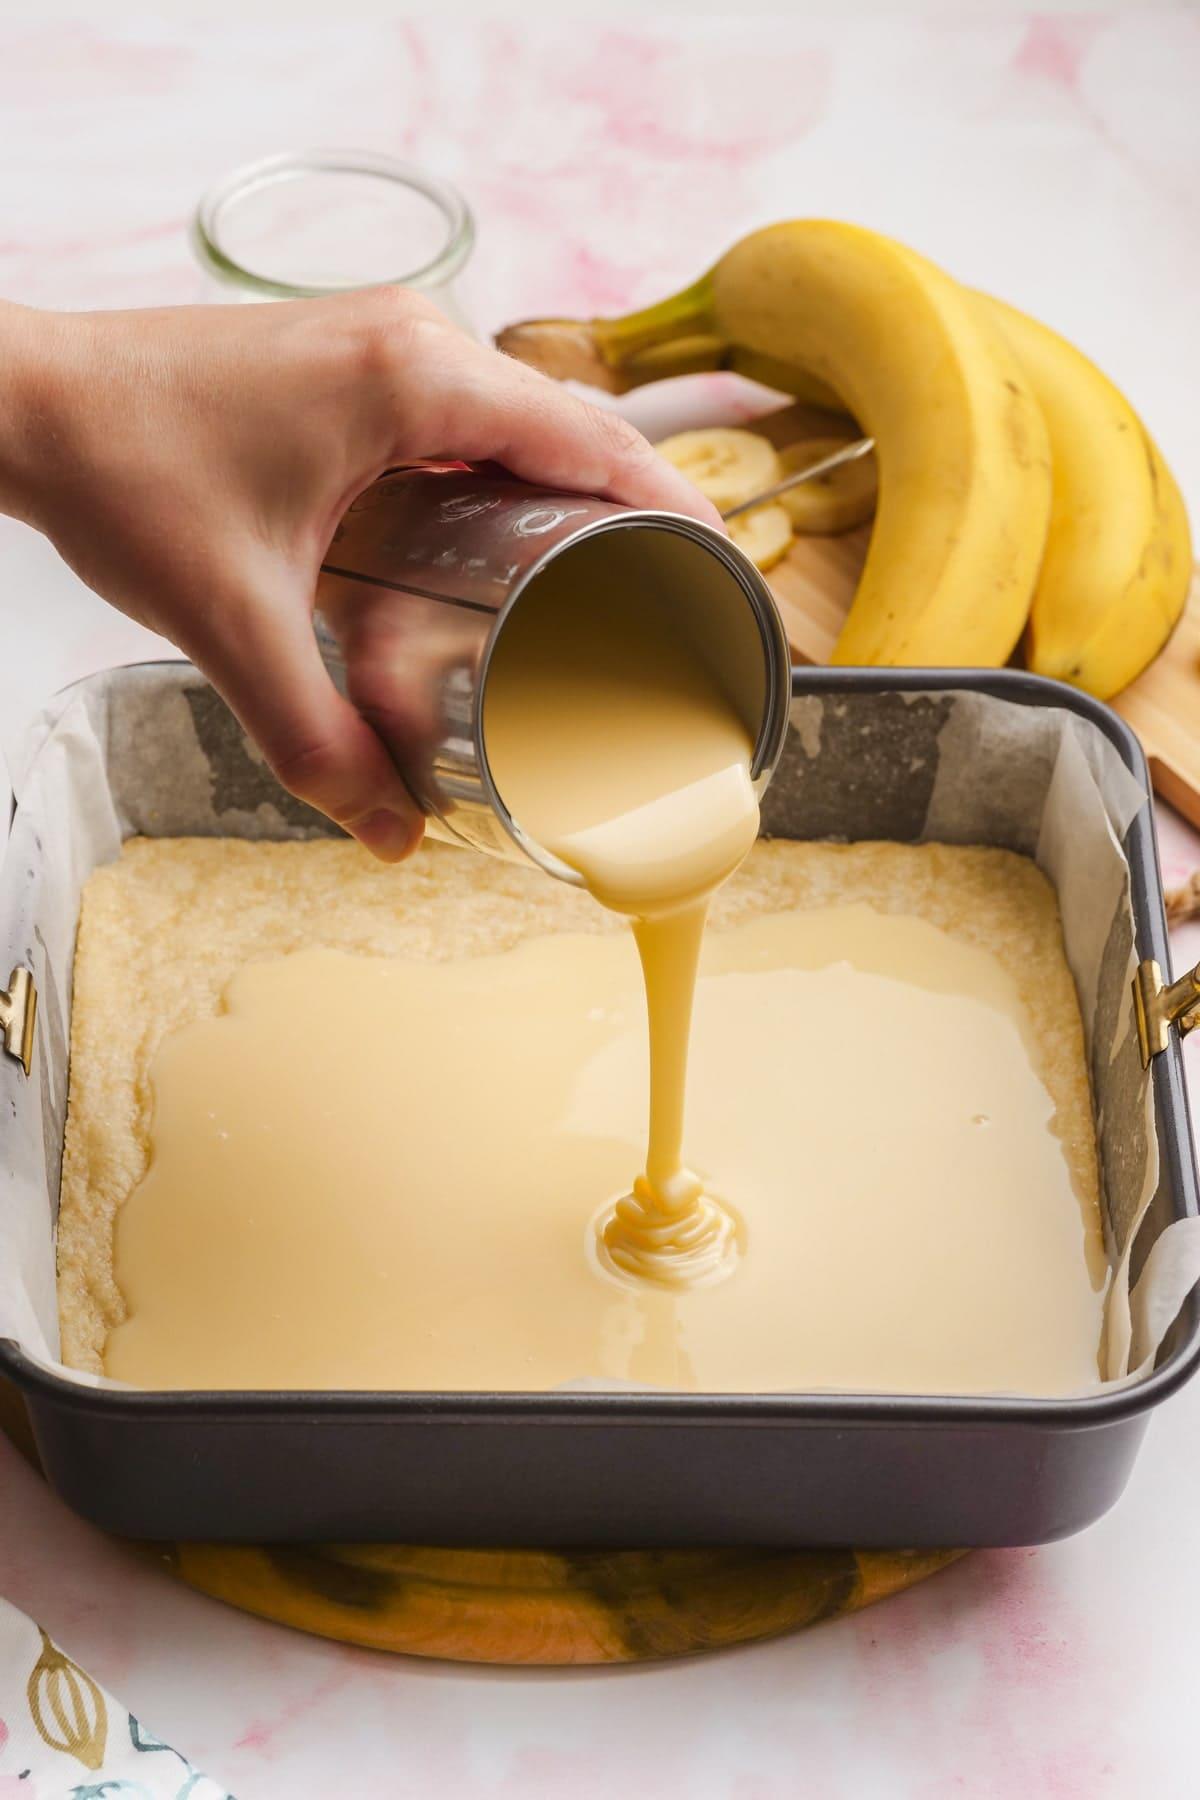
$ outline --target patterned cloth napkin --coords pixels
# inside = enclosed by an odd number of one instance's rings
[[[0,1800],[193,1800],[234,1800],[224,1788],[199,1772],[182,1755],[146,1731],[128,1711],[55,1646],[44,1630],[8,1603],[0,1599]]]

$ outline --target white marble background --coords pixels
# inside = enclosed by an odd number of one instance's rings
[[[1149,420],[1200,516],[1197,323],[1200,262],[1200,16],[1193,10],[1025,14],[1008,7],[797,15],[750,3],[726,18],[703,6],[616,7],[587,20],[566,7],[320,7],[306,0],[271,18],[253,6],[134,9],[51,3],[0,12],[0,294],[47,307],[138,305],[200,298],[184,231],[198,192],[231,165],[275,150],[324,143],[382,148],[420,160],[460,183],[476,208],[481,235],[465,293],[481,329],[536,311],[621,308],[674,287],[748,226],[795,211],[847,216],[892,232],[1069,333],[1120,381]],[[35,1616],[148,1723],[248,1800],[327,1795],[505,1800],[679,1793],[733,1800],[1055,1796],[1055,1800],[1192,1796],[1197,1790],[1193,1716],[1200,1595],[1200,1384],[1156,1418],[1128,1495],[1100,1526],[1057,1548],[979,1554],[906,1598],[811,1634],[686,1666],[590,1673],[510,1673],[390,1660],[305,1639],[207,1603],[74,1519],[0,1444],[0,1591]],[[154,640],[95,601],[31,533],[0,521],[0,741],[11,750],[33,705],[60,684],[99,666],[153,653]],[[1163,818],[1169,874],[1200,863],[1200,840]],[[651,427],[682,402],[643,393],[635,410]],[[1200,955],[1200,927],[1179,935],[1178,954]],[[732,400],[719,383],[702,404]]]

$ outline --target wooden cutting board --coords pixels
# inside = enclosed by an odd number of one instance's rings
[[[1194,581],[1187,611],[1162,655],[1113,703],[1115,708],[1136,732],[1146,752],[1156,792],[1200,829],[1200,582]],[[787,557],[766,574],[779,605],[795,657],[802,663],[827,663],[858,580],[872,528],[868,524],[842,536],[797,538]],[[753,427],[779,446],[829,435],[829,416],[796,404],[756,420]]]

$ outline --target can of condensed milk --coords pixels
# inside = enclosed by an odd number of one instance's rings
[[[453,463],[427,463],[388,472],[354,502],[335,533],[320,571],[315,624],[322,655],[335,681],[382,736],[435,837],[534,865],[578,886],[581,876],[533,838],[507,808],[488,760],[486,690],[495,649],[527,596],[550,579],[586,582],[588,593],[678,594],[690,651],[701,653],[744,720],[753,749],[749,773],[760,797],[776,767],[786,735],[790,697],[790,652],[771,590],[750,560],[719,531],[684,515],[633,509],[606,500],[531,487],[505,474]]]

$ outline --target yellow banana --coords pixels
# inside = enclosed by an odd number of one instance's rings
[[[1050,502],[1049,451],[1040,412],[1015,356],[985,310],[934,265],[890,239],[848,224],[795,220],[754,233],[732,248],[701,281],[658,307],[598,326],[559,321],[519,327],[501,335],[501,347],[559,375],[613,370],[672,343],[711,339],[822,383],[877,442],[879,504],[868,556],[834,659],[840,663],[1000,666],[1008,659],[1026,621],[1046,537]]]
[[[1176,483],[1134,411],[1113,384],[1078,350],[1042,325],[1002,303],[979,296],[983,308],[1003,329],[1038,401],[1049,433],[1053,471],[1052,507],[1045,554],[1032,605],[1025,646],[1027,666],[1107,699],[1131,682],[1161,650],[1185,607],[1192,573],[1192,552],[1186,511]]]

